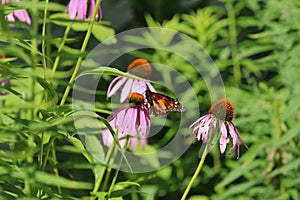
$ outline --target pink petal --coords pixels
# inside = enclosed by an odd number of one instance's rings
[[[240,133],[239,132],[235,126],[233,125],[235,131],[237,135],[239,140],[242,142],[243,146],[247,149],[249,149],[249,148],[246,144],[241,137]]]
[[[69,4],[68,5],[68,12],[71,20],[72,18],[72,20],[75,19],[77,11],[78,4],[80,0],[70,0]]]
[[[141,144],[143,149],[144,149],[147,143],[147,138],[140,138]]]
[[[128,145],[129,141],[127,141],[127,136],[125,135],[120,134],[118,135],[119,141],[119,143],[122,148],[124,148],[125,144],[127,143]]]
[[[138,143],[138,138],[135,137],[130,139],[131,146],[133,151],[135,151]]]
[[[22,9],[20,10],[16,10],[13,12],[17,19],[21,22],[26,23],[30,25],[31,24],[31,20],[26,10]]]
[[[96,5],[96,1],[95,0],[91,0],[91,4],[89,12],[89,20],[91,20],[93,13],[94,10]],[[100,5],[97,12],[95,20],[98,21],[99,17],[100,14],[100,21],[102,18],[102,12],[101,5]]]
[[[238,149],[237,152],[237,158],[239,158],[239,142],[238,137],[234,129],[234,125],[230,122],[228,122],[229,132],[231,136],[233,143],[233,145],[231,149],[230,150],[230,154],[234,152],[236,149],[236,145]]]
[[[146,85],[144,81],[141,81],[133,79],[133,83],[131,88],[131,92],[137,92],[141,94],[145,93],[146,89]]]
[[[130,107],[127,111],[124,121],[123,127],[125,128],[126,134],[133,136],[136,136],[137,134],[136,125],[137,113],[137,109],[135,105],[134,107]]]
[[[223,153],[224,153],[228,142],[227,137],[227,131],[226,127],[224,123],[221,123],[221,127],[220,129],[221,133],[220,142],[220,152]]]
[[[156,92],[156,91],[150,82],[146,82],[145,81],[146,85],[151,92]]]
[[[203,116],[198,119],[189,126],[189,128],[191,128],[197,124],[206,117],[208,115],[204,115],[206,116]],[[195,126],[197,127],[199,125]]]
[[[125,114],[126,116],[127,109],[123,109],[119,112],[117,112],[117,114],[115,118],[116,118],[116,125],[120,134],[126,134],[124,129],[123,126],[124,128],[123,124],[126,119],[125,118]]]
[[[127,79],[128,78],[124,77],[119,76],[114,79],[113,80],[110,84],[108,88],[107,95],[107,97],[110,97],[115,94],[118,89],[120,89]]]
[[[109,130],[106,128],[102,133],[102,139],[105,146],[111,146],[112,144],[113,138]]]
[[[128,78],[122,89],[121,94],[120,101],[123,102],[127,99],[128,96],[131,92],[132,85],[133,83],[133,79],[129,78],[129,80]]]
[[[95,0],[91,0],[90,2],[90,6],[89,15],[88,19],[91,20],[94,9],[96,3]],[[97,19],[96,20],[97,22]]]
[[[149,128],[149,124],[147,123],[148,121],[147,116],[149,117],[149,113],[148,115],[145,115],[148,113],[145,113],[145,109],[141,108],[139,113],[137,114],[139,114],[139,118],[140,122],[139,123],[140,125],[139,130],[139,134],[141,138],[144,138],[148,136]]]
[[[14,15],[13,17],[13,13],[11,13],[5,16],[8,21],[14,22],[15,20]]]
[[[201,139],[202,141],[202,142],[206,143],[208,138],[208,131],[204,131],[206,132],[200,132],[202,133],[198,136],[198,140],[200,140],[200,135],[202,135]]]
[[[87,6],[88,1],[86,0],[79,0],[78,9],[77,7],[78,11],[78,13],[77,13],[79,21],[80,20],[84,20],[86,17],[87,8],[88,4]]]

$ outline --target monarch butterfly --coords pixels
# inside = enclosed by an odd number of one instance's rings
[[[146,91],[146,97],[148,104],[150,108],[150,113],[151,115],[160,116],[165,116],[171,111],[177,111],[182,112],[186,109],[184,107],[179,101],[172,98],[168,96],[159,93],[151,92],[148,88]]]

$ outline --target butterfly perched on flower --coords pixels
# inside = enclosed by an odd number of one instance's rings
[[[185,110],[184,106],[177,100],[174,99],[168,96],[159,93],[151,92],[148,88],[146,91],[146,97],[148,104],[150,108],[150,114],[156,116],[166,116],[169,112],[173,111],[177,111],[182,112]]]

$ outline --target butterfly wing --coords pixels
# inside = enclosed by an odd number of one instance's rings
[[[182,104],[178,101],[168,96],[158,93],[151,92],[150,90],[146,90],[146,98],[149,104],[150,108],[150,114],[152,114],[156,116],[166,116],[169,112],[174,111],[184,112],[184,108]]]

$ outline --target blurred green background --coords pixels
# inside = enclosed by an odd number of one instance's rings
[[[103,200],[115,176],[116,184],[111,193],[111,199],[180,199],[199,162],[198,153],[202,142],[195,142],[180,158],[170,165],[154,172],[138,174],[117,172],[113,169],[107,168],[104,180],[98,192],[92,193],[95,180],[105,167],[87,151],[76,133],[70,96],[64,105],[59,104],[79,56],[84,56],[102,41],[117,33],[137,27],[161,27],[176,30],[193,38],[207,51],[220,71],[225,86],[226,96],[235,105],[235,117],[233,121],[249,148],[248,151],[241,145],[241,158],[236,161],[236,155],[228,155],[229,148],[221,155],[217,145],[207,157],[204,166],[190,192],[188,198],[192,200],[211,199],[300,199],[300,130],[300,25],[300,1],[294,0],[287,1],[281,0],[260,1],[256,0],[235,1],[231,0],[208,1],[188,0],[102,0],[103,19],[96,24],[88,45],[88,50],[83,54],[79,51],[88,27],[88,22],[74,21],[66,40],[63,35],[70,22],[65,12],[68,1],[59,1],[51,2],[48,11],[46,35],[41,35],[45,3],[23,5],[36,20],[36,26],[25,26],[18,22],[13,29],[2,19],[9,12],[7,8],[0,9],[1,26],[0,33],[1,44],[0,55],[5,54],[7,58],[0,59],[1,71],[1,80],[10,79],[10,85],[1,85],[0,132],[0,199],[89,199],[93,195]],[[133,58],[141,57],[153,62],[167,64],[184,75],[189,81],[197,95],[202,114],[209,110],[211,100],[205,83],[197,74],[190,70],[190,64],[162,51],[136,51],[117,60],[113,65],[124,71]],[[108,84],[114,77],[113,72],[107,71],[97,93],[97,114],[102,117],[107,117],[111,110],[109,102],[105,97]],[[176,131],[172,128],[178,116],[170,115],[164,128],[157,138],[152,138],[148,145],[149,149],[159,149],[160,145],[164,145]],[[37,43],[37,57],[32,56],[32,41]],[[58,68],[53,71],[53,64],[58,55],[60,59]],[[140,42],[151,43],[148,37],[140,37]],[[103,153],[100,143],[95,142],[96,149]],[[63,48],[58,50],[63,42]],[[157,91],[165,89],[158,87]],[[152,39],[159,36],[153,35]]]

